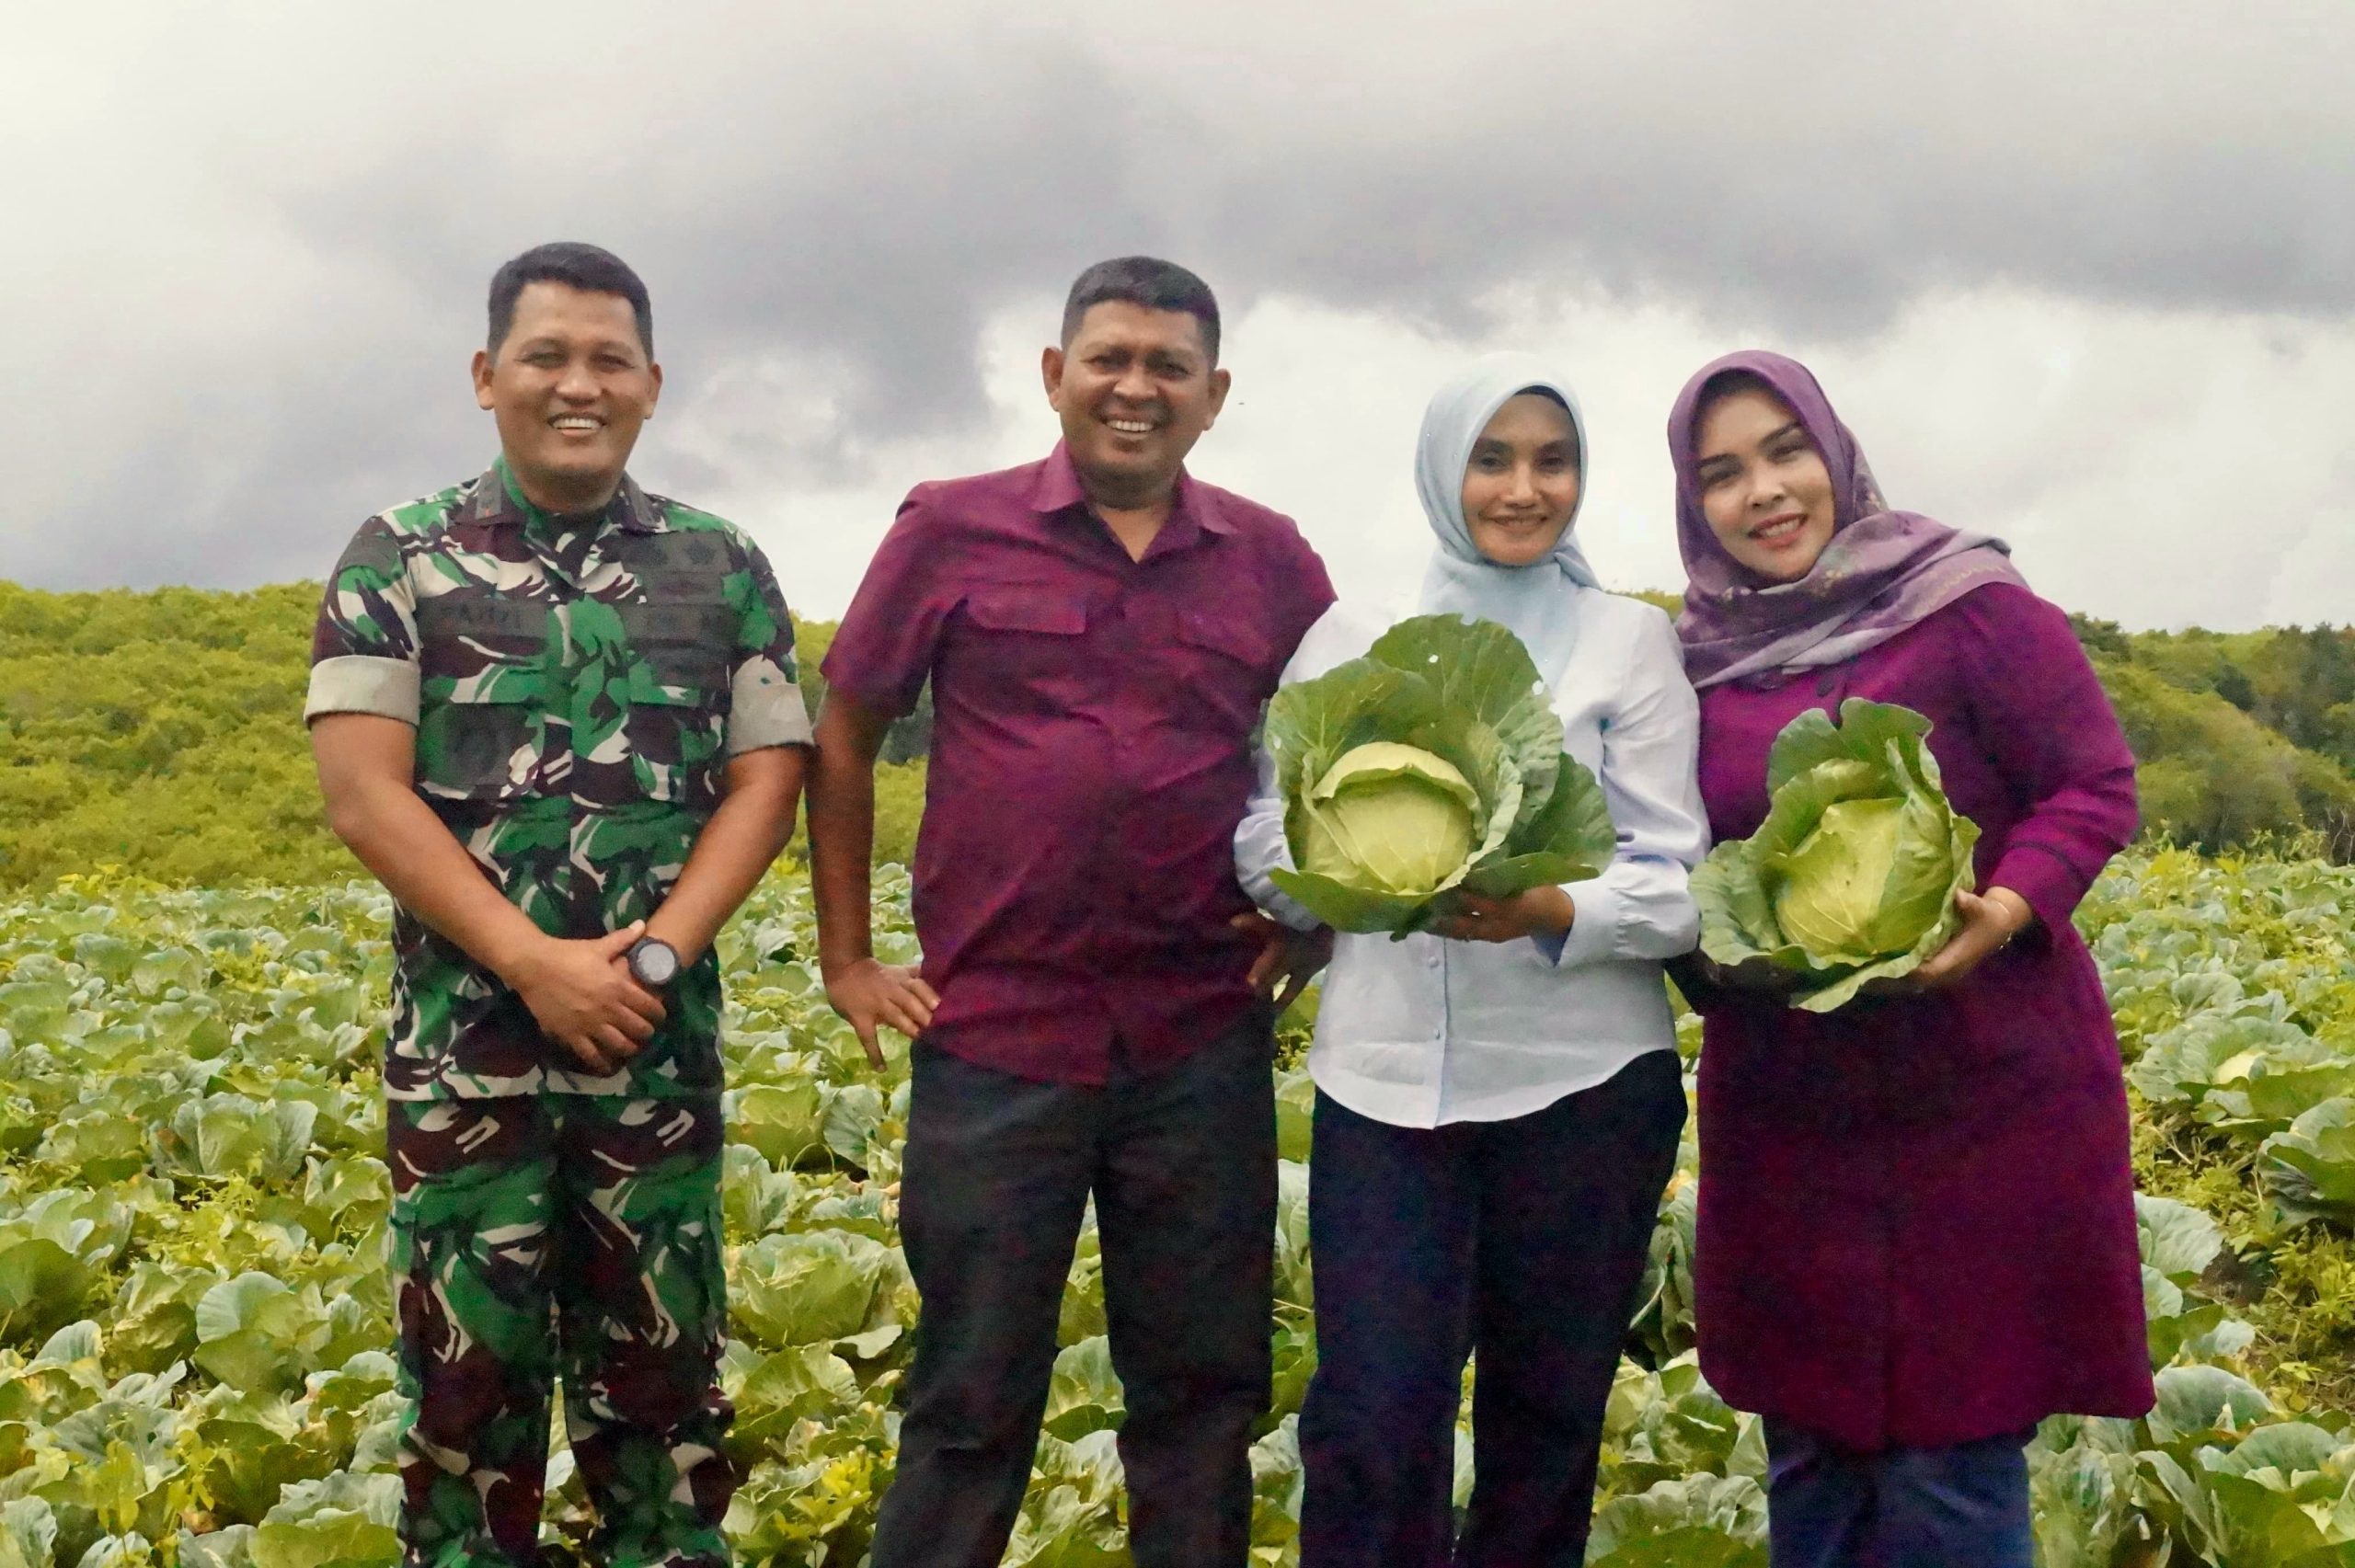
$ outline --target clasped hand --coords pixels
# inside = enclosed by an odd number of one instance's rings
[[[550,939],[534,944],[505,978],[546,1036],[561,1043],[588,1070],[601,1075],[616,1071],[649,1040],[666,1015],[662,1001],[630,975],[626,956],[644,931],[643,921],[588,939]]]

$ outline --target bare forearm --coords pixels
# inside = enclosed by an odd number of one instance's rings
[[[511,980],[517,961],[547,937],[503,895],[426,803],[408,788],[381,784],[355,789],[330,812],[330,827],[404,908],[492,972]]]
[[[2025,931],[2037,922],[2038,917],[2033,906],[2022,894],[2007,887],[1993,886],[1982,896],[2004,910],[2007,918],[2009,933],[2015,934]]]
[[[703,828],[673,887],[648,921],[646,933],[671,945],[686,964],[698,959],[764,876],[790,836],[800,784],[798,763],[787,777],[767,779],[748,787],[733,787]]]
[[[870,866],[873,839],[874,784],[872,761],[852,748],[821,746],[811,774],[808,810],[813,889],[819,921],[821,968],[829,972],[872,956]]]

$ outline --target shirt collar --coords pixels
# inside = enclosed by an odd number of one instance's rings
[[[1174,487],[1172,510],[1163,531],[1176,546],[1188,542],[1198,530],[1220,535],[1231,535],[1235,527],[1219,507],[1214,493],[1196,482],[1181,468]],[[1064,442],[1059,441],[1041,467],[1031,498],[1031,509],[1044,516],[1076,509],[1086,509],[1089,505]]]
[[[474,494],[465,509],[464,521],[492,526],[519,526],[548,516],[522,495],[503,453],[477,483]],[[602,514],[602,522],[636,533],[658,533],[665,531],[660,509],[626,473]]]
[[[1170,500],[1170,514],[1154,541],[1154,555],[1166,548],[1184,548],[1200,534],[1233,534],[1235,521],[1219,507],[1218,497],[1207,485],[1194,484],[1194,477],[1181,467]],[[1078,485],[1078,468],[1072,467],[1072,450],[1059,441],[1039,470],[1039,481],[1031,489],[1031,510],[1041,516],[1088,509],[1088,493]]]

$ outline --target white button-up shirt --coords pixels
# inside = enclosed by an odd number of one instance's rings
[[[1551,676],[1567,751],[1600,778],[1618,840],[1614,862],[1599,877],[1566,886],[1576,910],[1572,930],[1559,945],[1534,938],[1501,944],[1341,933],[1324,981],[1309,1068],[1317,1087],[1353,1112],[1394,1125],[1420,1127],[1522,1116],[1608,1079],[1640,1053],[1673,1047],[1673,1024],[1660,963],[1694,946],[1700,923],[1686,879],[1708,846],[1695,776],[1699,710],[1668,617],[1642,601],[1580,588],[1580,633],[1566,670]],[[1269,761],[1260,755],[1260,787],[1235,837],[1241,885],[1266,912],[1300,930],[1315,929],[1315,918],[1274,887],[1269,871],[1292,865]],[[1334,606],[1305,635],[1281,680],[1289,685],[1364,654],[1392,620],[1348,603]]]

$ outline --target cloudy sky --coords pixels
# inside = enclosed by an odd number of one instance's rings
[[[152,3],[18,9],[0,48],[1,336],[11,354],[0,384],[0,576],[43,586],[244,585],[319,576],[366,513],[479,470],[493,438],[464,380],[492,268],[540,239],[588,238],[623,253],[650,281],[668,390],[633,466],[645,482],[739,520],[767,547],[799,610],[838,614],[899,497],[916,480],[1029,460],[1054,439],[1036,367],[1070,277],[1098,257],[1146,249],[1188,261],[1221,292],[1235,394],[1194,470],[1296,515],[1346,592],[1395,597],[1412,587],[1429,541],[1410,493],[1410,446],[1424,398],[1466,354],[1511,346],[1555,356],[1583,395],[1594,441],[1582,532],[1614,586],[1676,586],[1662,418],[1685,375],[1725,349],[1771,345],[1813,363],[1896,503],[2004,536],[2049,598],[2138,626],[2355,620],[2355,11],[2345,0],[1996,0],[1797,5],[1745,0],[1453,0],[1449,6],[1201,0],[1181,8],[989,3],[341,6]]]

